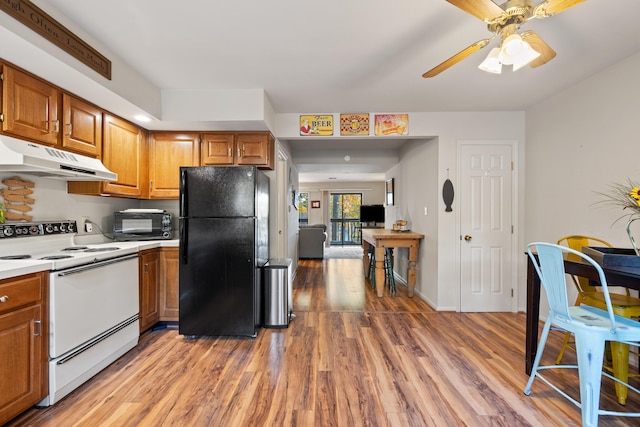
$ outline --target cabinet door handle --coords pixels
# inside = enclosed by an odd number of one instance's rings
[[[232,148],[230,147],[228,147],[228,157],[232,157]]]
[[[144,272],[147,273],[149,272],[149,264],[147,263],[145,263],[144,268]]]
[[[239,146],[237,149],[237,157],[241,157],[241,150]]]
[[[59,133],[59,120],[55,120],[51,122],[53,123],[54,126],[54,130],[53,133]]]
[[[66,126],[68,127],[68,131],[66,135],[67,136],[71,137],[72,135],[72,123],[67,123]]]
[[[35,331],[36,328],[34,326],[34,336],[41,336],[42,334],[42,323],[40,320],[36,320],[35,322],[34,320],[34,324],[38,326],[37,330],[37,334]]]
[[[3,303],[9,300],[9,296],[8,295],[4,295],[0,297],[0,303]]]

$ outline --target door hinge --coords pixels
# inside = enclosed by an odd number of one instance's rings
[[[511,298],[515,297],[514,296],[514,291],[512,287],[511,292]]]
[[[514,234],[514,227],[515,226],[511,225],[511,234]]]

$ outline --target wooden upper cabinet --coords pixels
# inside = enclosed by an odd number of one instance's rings
[[[207,133],[203,134],[201,165],[254,165],[264,169],[274,169],[274,137],[268,132],[239,132],[237,133]]]
[[[58,146],[60,126],[58,115],[61,93],[58,89],[41,80],[6,65],[2,65],[2,132],[31,140],[51,146]]]
[[[254,165],[260,167],[265,167],[269,169],[273,169],[274,165],[272,152],[274,144],[273,138],[269,132],[263,133],[244,133],[236,135],[237,165]]]
[[[202,154],[201,163],[203,166],[210,165],[233,165],[235,161],[235,136],[232,134],[222,134],[204,133],[202,140]]]
[[[149,197],[157,199],[177,199],[179,195],[179,167],[184,166],[199,166],[199,149],[200,137],[198,133],[162,132],[151,132],[149,140]]]
[[[103,163],[108,169],[118,174],[118,180],[104,183],[104,189],[105,193],[134,197],[144,197],[147,193],[148,160],[146,138],[146,133],[140,128],[115,116],[105,114],[104,119],[103,150]]]
[[[148,171],[147,132],[141,128],[115,116],[105,113],[103,118],[102,161],[105,167],[118,175],[117,181],[108,182],[86,181],[71,181],[67,183],[67,192],[74,194],[99,195],[108,195],[135,198],[146,198],[148,194]]]
[[[63,121],[61,130],[62,134],[62,148],[69,151],[74,151],[88,156],[100,158],[102,153],[102,127],[103,111],[91,104],[67,94],[63,94]]]

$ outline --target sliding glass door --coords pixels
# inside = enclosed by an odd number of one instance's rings
[[[329,200],[330,232],[330,245],[361,245],[360,215],[360,207],[362,203],[362,193],[332,193]]]

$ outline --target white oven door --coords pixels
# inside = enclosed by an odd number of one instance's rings
[[[92,339],[102,333],[137,314],[139,310],[138,283],[138,255],[134,255],[116,259],[108,260],[88,265],[50,273],[50,358],[56,358]]]

